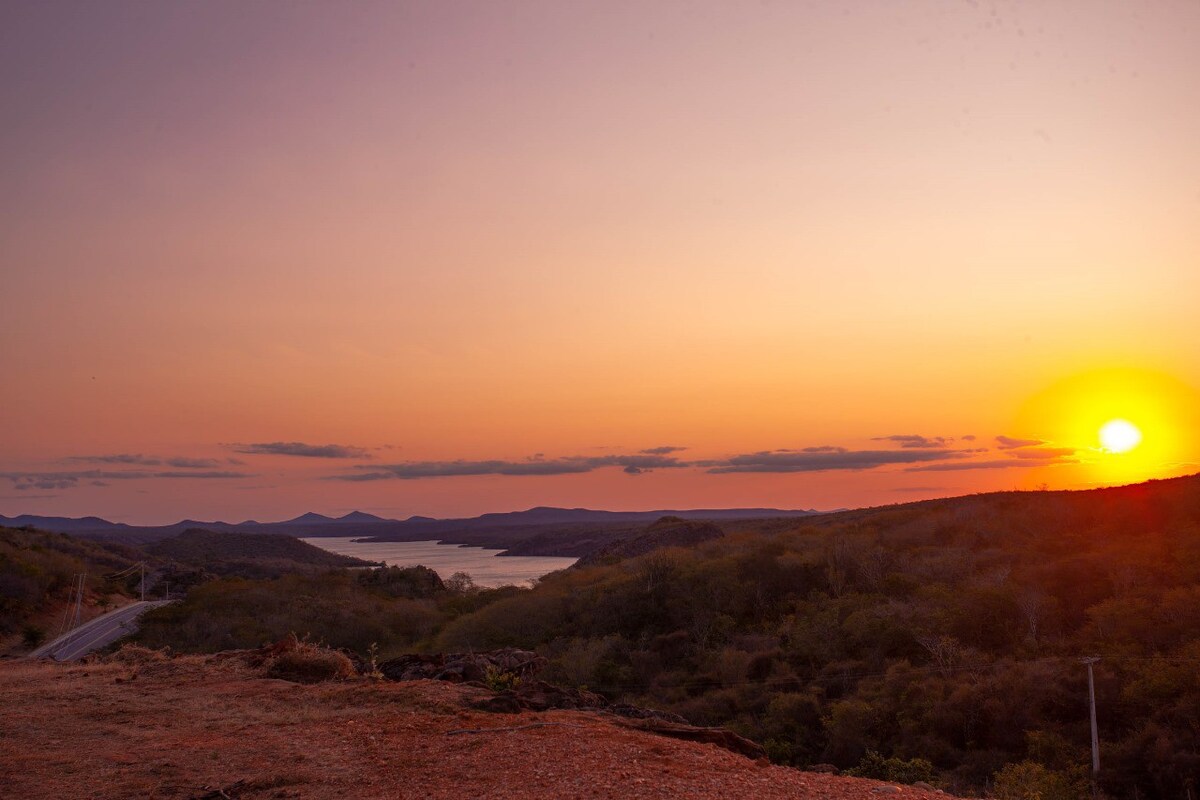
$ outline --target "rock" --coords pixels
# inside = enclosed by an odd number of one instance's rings
[[[608,703],[602,696],[587,691],[556,686],[540,681],[527,681],[519,684],[516,688],[500,693],[494,697],[486,698],[471,703],[471,707],[488,711],[497,711],[503,713],[515,713],[522,710],[543,711],[554,709],[589,710],[603,709]]]
[[[910,785],[914,788],[920,789],[928,791],[937,791],[936,787],[924,781],[918,781]]]
[[[516,714],[525,711],[539,712],[556,709],[608,711],[621,718],[618,724],[670,737],[713,744],[755,760],[767,758],[761,746],[730,731],[720,728],[702,728],[689,725],[685,719],[675,714],[623,704],[610,707],[603,696],[585,690],[556,686],[534,678],[546,664],[545,659],[530,651],[507,648],[483,653],[451,654],[408,654],[379,664],[378,669],[387,679],[398,681],[429,679],[476,685],[494,684],[495,672],[514,678],[513,688],[468,703],[471,708],[496,713]]]
[[[807,770],[812,772],[836,775],[840,772],[839,768],[832,764],[824,763],[820,763],[808,767]]]
[[[606,709],[611,713],[620,716],[633,719],[655,719],[682,724],[688,724],[687,720],[678,714],[626,704],[613,704]]]
[[[607,701],[600,695],[583,690],[559,687],[540,681],[521,683],[513,692],[527,709],[541,711],[552,709],[599,709],[607,706]]]
[[[482,699],[472,703],[470,707],[480,710],[495,713],[503,713],[516,714],[525,710],[518,698],[508,693]]]
[[[459,683],[474,682],[485,683],[490,671],[509,675],[523,680],[533,677],[545,666],[545,659],[533,652],[514,648],[506,648],[481,653],[433,654],[408,654],[380,663],[377,668],[388,679],[398,681],[430,679]]]

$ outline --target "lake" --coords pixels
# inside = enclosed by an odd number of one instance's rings
[[[407,566],[422,565],[435,571],[444,580],[457,572],[466,572],[480,587],[495,587],[505,585],[520,585],[554,571],[571,566],[578,559],[571,557],[518,556],[498,556],[499,550],[440,543],[435,541],[399,542],[370,542],[356,541],[359,537],[314,537],[301,539],[307,543],[335,553],[352,556],[366,560],[386,563],[390,566]]]

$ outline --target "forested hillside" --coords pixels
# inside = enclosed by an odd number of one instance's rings
[[[196,651],[259,644],[292,631],[364,653],[374,643],[385,656],[405,650],[461,651],[513,646],[537,649],[549,659],[551,678],[621,700],[673,711],[698,724],[726,725],[765,744],[774,761],[800,766],[827,763],[894,780],[927,775],[960,794],[1029,791],[1046,800],[1090,796],[1087,673],[1079,658],[1095,654],[1103,788],[1115,798],[1176,798],[1194,790],[1200,763],[1200,476],[1089,492],[1031,492],[982,495],[797,519],[721,523],[725,536],[688,538],[694,545],[646,550],[647,537],[680,532],[677,521],[649,527],[585,565],[546,576],[535,588],[476,591],[460,575],[443,583],[409,570],[294,576],[272,581],[221,580],[194,590],[186,602],[147,615],[142,641]]]
[[[216,575],[256,578],[274,577],[297,572],[316,571],[339,567],[371,567],[371,562],[336,554],[283,534],[253,534],[218,532],[200,529],[190,529],[177,536],[149,543],[144,548],[147,553],[160,559],[200,568]]]
[[[84,591],[80,609],[83,620],[101,613],[124,601],[140,596],[142,571],[128,568],[145,563],[146,595],[161,598],[170,587],[173,596],[220,577],[247,578],[276,578],[287,575],[321,573],[338,567],[367,567],[372,563],[332,553],[280,534],[241,534],[191,530],[141,548],[113,543],[92,541],[61,533],[51,533],[30,528],[0,528],[0,653],[11,649],[22,653],[59,633],[64,624],[61,613],[71,599],[76,576],[84,575]]]
[[[957,790],[983,789],[995,779],[1038,784],[1044,796],[1076,796],[1089,762],[1086,670],[1077,658],[1096,654],[1104,788],[1122,797],[1180,797],[1200,772],[1200,482],[1196,477],[1093,492],[1040,492],[987,495],[771,523],[729,525],[730,535],[692,549],[659,550],[638,558],[551,575],[537,587],[447,624],[436,640],[436,649],[536,646],[551,658],[560,680],[644,704],[664,706],[699,724],[726,724],[766,744],[776,760],[802,765],[825,761],[849,768],[873,753],[902,760],[927,759]]]
[[[123,546],[90,542],[59,533],[49,533],[32,529],[0,527],[0,642],[33,647],[58,631],[53,616],[68,602],[76,575],[84,575],[85,600],[91,612],[93,606],[106,607],[118,598],[132,593],[136,575],[118,579],[107,577],[137,562],[141,556],[137,551]],[[16,642],[9,641],[15,634],[21,635]]]

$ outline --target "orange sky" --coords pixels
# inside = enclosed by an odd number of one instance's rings
[[[1200,471],[1200,328],[1200,48],[1200,6],[1193,2],[945,2],[857,3],[8,4],[0,15],[0,313],[0,514],[92,514],[129,522],[289,517],[304,510],[453,516],[547,504],[619,509],[742,506],[836,508],[1011,487],[1079,487]],[[1124,456],[1097,452],[1096,415],[1126,417],[1144,429],[1144,445]]]

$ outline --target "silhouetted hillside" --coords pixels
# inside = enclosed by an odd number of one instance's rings
[[[658,520],[640,532],[613,542],[581,558],[572,568],[576,569],[599,564],[611,564],[623,559],[644,555],[654,550],[671,547],[693,547],[704,542],[724,536],[722,529],[709,522],[687,520],[669,516]]]
[[[74,518],[23,514],[11,518],[0,515],[0,525],[12,528],[27,527],[33,527],[39,530],[60,533],[73,533],[83,531],[115,531],[128,529],[132,527],[121,523],[115,523],[93,516]]]
[[[145,551],[151,555],[199,568],[218,575],[236,575],[244,577],[270,577],[288,573],[347,567],[366,567],[374,564],[353,557],[338,555],[282,534],[244,534],[192,529],[174,537],[153,542],[145,546]]]
[[[47,530],[67,530],[89,538],[139,545],[178,535],[188,529],[199,528],[216,532],[279,533],[298,537],[353,536],[382,541],[417,541],[437,539],[448,543],[499,549],[510,555],[582,556],[632,534],[641,527],[667,515],[690,520],[731,521],[735,520],[808,517],[819,512],[757,508],[622,512],[538,507],[524,511],[486,514],[473,518],[441,520],[415,516],[403,521],[385,519],[358,511],[336,518],[310,512],[284,522],[264,523],[253,521],[233,523],[186,520],[167,526],[141,527],[112,523],[93,517],[80,520],[61,518],[28,518]]]

